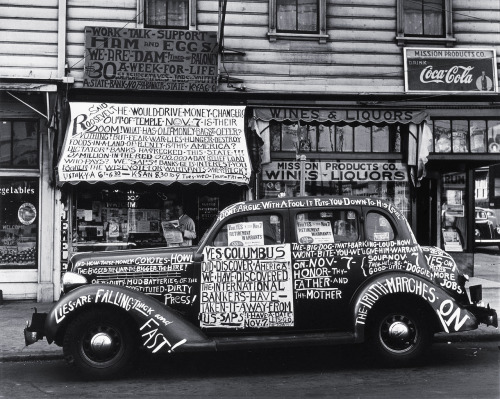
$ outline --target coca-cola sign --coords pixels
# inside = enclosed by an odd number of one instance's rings
[[[493,49],[456,48],[452,49],[426,48],[404,48],[405,68],[405,92],[464,92],[481,94],[498,92],[498,83],[495,53]]]

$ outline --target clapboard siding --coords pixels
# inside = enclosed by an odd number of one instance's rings
[[[58,56],[58,45],[57,41],[58,35],[58,0],[31,1],[23,0],[3,0],[0,6],[0,77],[17,78],[48,79],[57,78]]]
[[[228,54],[223,56],[224,70],[232,77],[242,79],[248,91],[277,92],[357,93],[362,92],[385,93],[404,93],[403,48],[396,45],[396,0],[327,0],[327,30],[328,38],[324,44],[314,40],[269,40],[269,0],[242,1],[228,0],[224,43],[227,48],[244,51],[246,55]],[[84,36],[84,26],[137,27],[137,4],[135,0],[68,0],[67,47],[67,59],[78,86],[83,76]],[[456,47],[493,47],[500,52],[500,12],[498,0],[482,0],[478,2],[467,0],[453,0],[453,31],[457,40]],[[197,30],[216,32],[218,23],[218,0],[202,0],[197,2]],[[220,90],[234,90],[223,84]],[[441,45],[423,45],[422,47],[444,47]]]

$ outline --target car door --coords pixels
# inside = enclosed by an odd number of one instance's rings
[[[294,328],[293,289],[291,266],[291,252],[287,229],[288,209],[278,209],[270,211],[240,213],[226,219],[208,238],[203,251],[203,260],[201,264],[199,324],[201,328],[205,329],[208,334],[238,334],[250,331],[271,329],[278,330]]]
[[[294,303],[296,324],[299,329],[306,330],[329,330],[342,331],[349,328],[351,318],[349,314],[349,302],[360,281],[363,277],[363,261],[364,263],[361,208],[356,206],[334,206],[290,210],[290,216],[292,247],[292,262],[294,289]]]

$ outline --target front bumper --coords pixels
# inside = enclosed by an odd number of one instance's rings
[[[27,326],[24,330],[24,334],[25,342],[26,346],[30,345],[44,338],[44,331],[45,321],[48,313],[38,313],[35,307],[35,311],[32,315],[31,323],[27,322]]]

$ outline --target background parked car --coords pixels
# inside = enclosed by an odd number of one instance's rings
[[[494,210],[489,209],[485,208],[476,207],[475,212],[475,246],[498,245],[500,249],[500,227],[498,224],[497,218]]]

